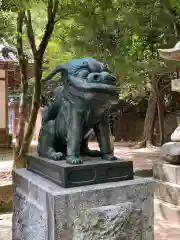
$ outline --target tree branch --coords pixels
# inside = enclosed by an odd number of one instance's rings
[[[42,39],[36,54],[34,54],[35,64],[35,72],[34,70],[35,76],[35,81],[34,90],[31,109],[31,113],[29,119],[28,124],[24,137],[21,149],[20,150],[19,157],[23,157],[25,153],[27,153],[29,146],[30,143],[32,138],[34,126],[36,121],[38,112],[40,105],[41,87],[42,69],[43,56],[47,46],[50,38],[54,29],[55,22],[55,18],[57,10],[59,0],[48,0],[48,8],[47,13],[48,17],[48,21],[46,25],[44,35]],[[29,16],[28,19],[28,23],[31,23],[31,20]],[[33,24],[29,24],[30,27]],[[31,30],[31,28],[28,29]],[[33,43],[33,41],[30,42]]]
[[[17,48],[18,54],[20,65],[21,70],[23,75],[26,73],[22,70],[24,69],[23,67],[26,57],[25,59],[25,55],[23,51],[23,43],[22,39],[23,29],[23,24],[25,13],[23,10],[18,12],[17,21],[17,35],[16,40],[17,38]],[[24,78],[23,81],[24,83]]]
[[[18,127],[16,135],[16,144],[14,152],[14,161],[13,165],[15,166],[17,162],[16,163],[16,159],[19,154],[24,136],[25,120],[25,114],[24,114],[26,106],[26,97],[28,88],[27,77],[27,60],[24,53],[23,48],[22,33],[23,35],[23,23],[25,15],[25,13],[23,10],[18,12],[17,21],[17,47],[19,62],[21,74],[21,84],[22,90],[21,99],[19,107],[19,116]]]
[[[161,93],[165,92],[163,91],[165,90],[172,85],[171,84],[170,82],[169,84],[168,84],[161,89],[160,92]]]
[[[59,21],[63,18],[59,17],[55,19],[55,23],[59,22]]]
[[[59,4],[59,2],[60,1],[56,0],[54,1],[53,14],[54,20],[57,13]]]
[[[27,33],[30,45],[34,56],[36,55],[37,51],[35,42],[35,38],[33,29],[32,25],[31,14],[30,10],[27,10],[27,17],[25,13],[25,20],[27,31]]]
[[[45,32],[41,42],[39,46],[38,53],[39,56],[37,57],[41,58],[43,57],[45,50],[48,44],[48,42],[51,36],[54,29],[56,13],[57,13],[59,1],[58,0],[54,0],[54,3],[53,0],[48,0],[48,21],[46,25]]]
[[[48,0],[48,10],[47,8],[48,12],[48,22],[50,18],[51,19],[53,8],[53,0]]]

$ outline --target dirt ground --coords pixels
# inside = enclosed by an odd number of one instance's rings
[[[12,214],[10,213],[8,214],[6,214],[0,215],[0,240],[11,240],[12,238]]]
[[[157,160],[159,157],[159,148],[147,149],[142,148],[144,149],[135,150],[128,147],[131,144],[127,142],[122,142],[118,143],[115,143],[115,155],[119,157],[121,159],[126,159],[133,160],[134,166],[135,171],[144,170],[150,170],[152,167],[153,162]],[[11,175],[12,167],[12,161],[13,157],[12,152],[8,151],[3,151],[5,152],[0,152],[0,186],[2,185],[11,183],[12,179],[12,173]],[[90,148],[92,149],[96,149],[98,148],[97,143],[92,142],[94,143],[90,143]]]

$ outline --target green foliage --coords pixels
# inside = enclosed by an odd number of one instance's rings
[[[4,38],[5,39],[11,43],[14,43],[15,41],[15,37],[14,37],[16,32],[15,27],[15,21],[16,21],[14,13],[10,11],[6,12],[8,11],[2,11],[4,10],[0,9],[0,38]]]
[[[90,1],[86,0],[65,0],[60,2],[60,6],[57,16],[58,21],[55,28],[54,33],[48,44],[44,59],[44,74],[57,65],[63,62],[68,61],[75,57],[91,56],[107,62],[112,70],[118,78],[118,84],[125,92],[120,96],[136,96],[139,91],[141,95],[145,94],[147,84],[150,80],[152,71],[164,73],[172,70],[172,63],[165,61],[159,57],[157,48],[171,47],[179,40],[180,34],[180,2],[177,0],[120,0],[94,0]],[[12,14],[11,10],[25,4],[26,8],[31,9],[32,17],[32,23],[35,30],[36,43],[38,44],[42,37],[47,16],[46,11],[47,0],[39,1],[25,0],[4,0],[3,3],[5,10],[0,12],[0,30],[0,34],[9,40],[13,42],[15,38],[15,14]],[[25,44],[27,52],[29,51],[28,41],[25,32],[24,34]],[[11,3],[11,8],[7,9]]]
[[[106,1],[98,0],[90,2],[86,0],[80,0],[76,2],[76,11],[73,16],[73,18],[66,27],[66,34],[68,37],[61,38],[65,50],[73,47],[73,54],[79,57],[84,56],[93,56],[107,62],[118,77],[118,85],[122,86],[127,95],[132,95],[132,91],[140,88],[145,90],[147,84],[151,78],[151,73],[155,71],[164,74],[164,71],[168,72],[170,64],[159,57],[157,49],[165,47],[172,47],[172,45],[176,43],[179,19],[178,10],[180,6],[177,1],[145,0],[126,0],[120,1],[116,0]],[[172,17],[169,12],[174,15],[174,21]],[[176,6],[176,14],[173,13]]]

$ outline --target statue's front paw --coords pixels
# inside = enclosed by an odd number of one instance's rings
[[[66,162],[70,164],[83,164],[83,160],[79,157],[71,156],[72,157],[67,157]]]
[[[103,154],[102,157],[102,159],[109,161],[114,161],[119,159],[115,156],[111,154]]]
[[[54,153],[50,153],[52,154],[48,157],[55,161],[64,160],[65,158],[64,154],[60,152],[56,152]]]

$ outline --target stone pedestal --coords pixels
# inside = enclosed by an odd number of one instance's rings
[[[60,240],[102,239],[107,240],[111,239],[116,240],[153,240],[154,236],[153,225],[154,225],[153,200],[154,184],[151,179],[136,178],[133,180],[122,181],[70,188],[65,189],[48,180],[25,169],[18,169],[13,172],[13,178],[14,182],[13,191],[13,240],[25,239],[26,240]],[[105,231],[107,231],[107,237],[101,238]],[[87,229],[85,234],[83,229]]]
[[[180,131],[179,118],[177,115],[177,121],[178,125],[177,127],[171,135],[171,140],[172,142],[165,143],[162,147],[161,150],[161,155],[164,160],[170,163],[175,164],[180,164]],[[173,79],[175,80],[171,80],[171,87],[172,91],[180,92],[180,79]]]
[[[162,161],[158,161],[160,162],[155,163],[153,167],[153,175],[156,181],[155,186],[155,209],[158,215],[162,218],[171,221],[172,223],[180,225],[180,165],[174,165],[166,163]]]
[[[161,217],[170,220],[173,224],[173,222],[180,225],[180,173],[180,166],[178,166],[180,163],[180,126],[178,121],[178,126],[172,134],[171,139],[172,142],[166,143],[162,146],[161,153],[162,159],[171,164],[166,164],[168,163],[161,162],[154,164],[153,168],[154,178],[156,179],[155,196],[156,200],[155,201],[155,210]],[[160,56],[166,59],[180,61],[180,41],[173,48],[169,49],[159,49]],[[180,92],[180,79],[172,79],[171,82],[171,87],[172,91]],[[172,164],[178,164],[176,165],[170,165]]]
[[[37,174],[50,180],[60,186],[64,188],[76,187],[81,186],[90,185],[100,183],[114,182],[133,179],[133,161],[105,161],[100,158],[95,158],[85,157],[83,158],[84,162],[83,164],[75,165],[69,164],[64,160],[59,161],[55,161],[35,155],[29,154],[27,157],[27,169]]]

